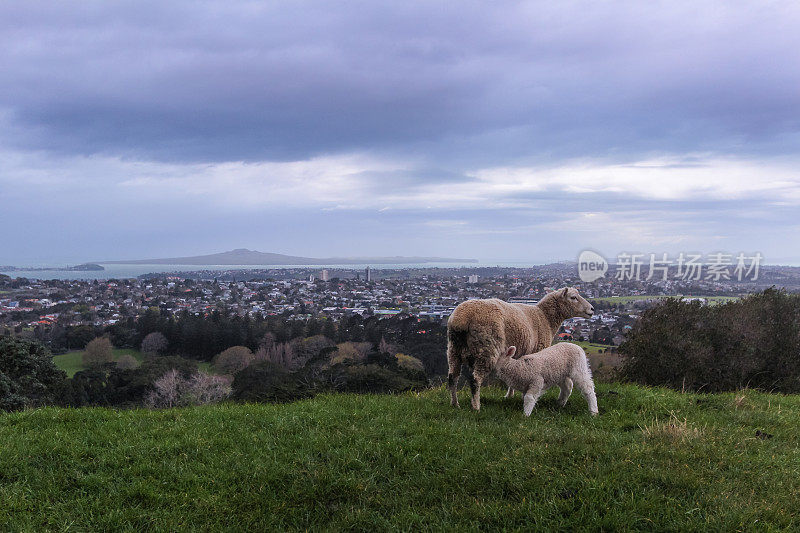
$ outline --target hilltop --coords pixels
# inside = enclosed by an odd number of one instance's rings
[[[0,480],[0,522],[11,530],[74,529],[80,530],[291,529],[574,529],[721,530],[798,528],[800,519],[795,497],[800,490],[800,438],[796,430],[800,398],[751,392],[705,395],[618,384],[598,386],[601,417],[590,419],[581,396],[575,394],[563,411],[556,410],[553,391],[544,398],[529,420],[521,416],[521,398],[504,402],[500,389],[486,388],[483,412],[450,409],[444,389],[390,396],[326,395],[287,405],[223,405],[158,411],[48,408],[0,415]]]
[[[262,252],[242,248],[220,253],[197,256],[151,259],[106,261],[100,261],[105,264],[143,264],[184,265],[323,265],[356,264],[408,264],[442,262],[447,263],[477,263],[476,259],[463,259],[439,257],[406,257],[402,256],[384,257],[345,257],[313,258]]]

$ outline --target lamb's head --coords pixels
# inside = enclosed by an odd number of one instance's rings
[[[594,313],[594,309],[593,305],[581,296],[576,288],[566,287],[558,291],[558,297],[560,301],[560,306],[569,317],[576,317],[591,318]]]
[[[512,359],[516,353],[516,346],[509,346],[504,353],[500,354],[496,361],[496,370],[498,367],[502,367],[509,363],[510,359]]]

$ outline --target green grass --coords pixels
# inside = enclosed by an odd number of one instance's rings
[[[569,342],[581,346],[587,354],[587,355],[591,355],[603,353],[610,348],[614,348],[614,346],[593,343],[586,341],[581,341],[571,340],[564,342]]]
[[[68,377],[73,377],[75,373],[86,368],[82,361],[83,351],[72,351],[61,355],[54,355],[53,360],[57,367],[66,372]],[[139,362],[143,361],[144,357],[140,351],[133,349],[123,349],[113,348],[113,355],[116,362],[122,355],[131,355]],[[198,362],[198,368],[204,372],[209,373],[215,373],[212,368],[210,362]]]
[[[84,351],[72,351],[64,354],[54,356],[53,360],[57,367],[66,372],[68,377],[72,377],[75,373],[86,368],[82,361]],[[120,349],[114,348],[113,353],[114,360],[117,362],[122,355],[131,355],[140,362],[144,359],[142,355],[138,350],[132,349]]]
[[[301,529],[408,530],[477,529],[731,531],[745,529],[768,530],[800,528],[800,433],[800,397],[753,393],[700,395],[614,384],[598,386],[601,416],[591,419],[579,394],[563,410],[556,410],[554,393],[546,396],[528,420],[521,415],[521,399],[503,400],[501,389],[485,389],[483,411],[450,409],[444,389],[394,396],[325,395],[289,405],[227,405],[158,411],[48,408],[0,415],[0,530],[246,530]],[[773,436],[759,439],[756,431]]]

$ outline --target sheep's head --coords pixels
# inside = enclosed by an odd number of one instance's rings
[[[576,288],[566,287],[559,291],[559,298],[561,301],[561,307],[566,310],[568,315],[571,317],[576,317],[591,318],[594,313],[594,309],[593,305],[581,296]]]

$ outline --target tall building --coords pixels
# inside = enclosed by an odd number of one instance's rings
[[[478,283],[478,275],[476,274],[474,274],[469,276],[468,281],[470,284],[474,284]]]
[[[367,266],[365,270],[365,281],[370,282],[372,281],[371,274],[371,270],[369,266]]]
[[[329,281],[330,279],[329,271],[327,269],[323,269],[321,273],[321,280],[325,282]]]
[[[312,274],[310,274],[309,277],[309,282],[312,282],[312,284],[315,280],[315,276]]]

